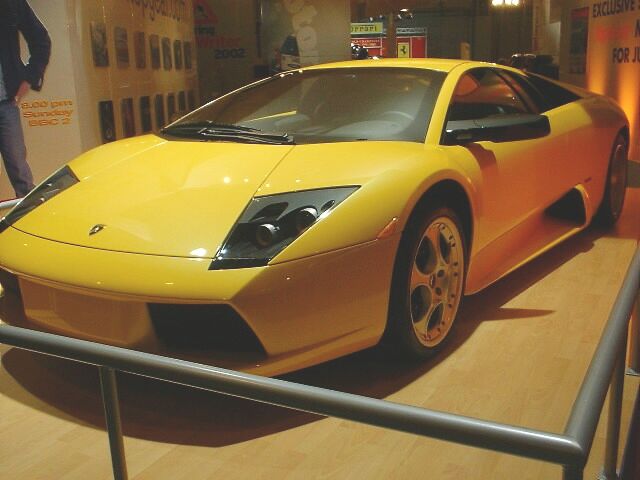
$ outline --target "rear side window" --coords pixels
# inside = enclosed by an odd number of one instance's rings
[[[490,69],[483,68],[472,70],[463,75],[458,83],[449,108],[448,117],[449,121],[471,120],[508,114],[521,113],[529,113],[528,108],[514,90],[498,75]]]
[[[522,76],[506,70],[501,70],[500,75],[508,81],[508,82],[520,96],[531,108],[534,113],[540,113],[549,109],[549,105],[538,90]]]
[[[547,110],[553,109],[577,100],[581,98],[581,97],[566,89],[537,75],[532,74],[528,74],[527,78],[543,96],[547,104]]]

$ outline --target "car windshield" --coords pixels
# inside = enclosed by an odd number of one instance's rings
[[[311,143],[380,140],[423,142],[437,96],[446,74],[432,70],[401,68],[337,68],[287,72],[223,96],[186,116],[163,130],[164,134],[197,137],[201,135],[206,140],[251,141],[263,141],[265,136],[269,142],[302,144]]]

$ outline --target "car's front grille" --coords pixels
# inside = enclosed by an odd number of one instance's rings
[[[205,304],[201,305],[185,304],[157,304],[149,303],[148,308],[150,317],[157,336],[166,347],[213,350],[233,352],[248,352],[264,354],[264,349],[256,336],[242,318],[231,306],[223,304]]]

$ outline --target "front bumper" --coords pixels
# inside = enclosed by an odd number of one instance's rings
[[[305,367],[373,345],[380,339],[386,323],[391,275],[400,235],[298,260],[265,267],[217,271],[207,270],[211,259],[199,259],[145,255],[99,250],[50,241],[10,228],[0,236],[0,266],[18,277],[25,320],[30,326],[84,339],[184,357],[259,374],[272,375]],[[219,351],[215,350],[167,348],[149,312],[149,304],[199,305],[227,305],[245,322],[262,347],[262,352]],[[8,323],[20,324],[19,314],[3,315]],[[190,315],[184,315],[185,331],[189,331]]]

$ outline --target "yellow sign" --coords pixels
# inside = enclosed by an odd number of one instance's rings
[[[381,34],[383,33],[383,26],[382,22],[376,22],[374,23],[351,23],[351,35]]]
[[[410,52],[410,44],[406,42],[398,42],[397,45],[397,57],[400,58],[409,58],[411,57]]]

